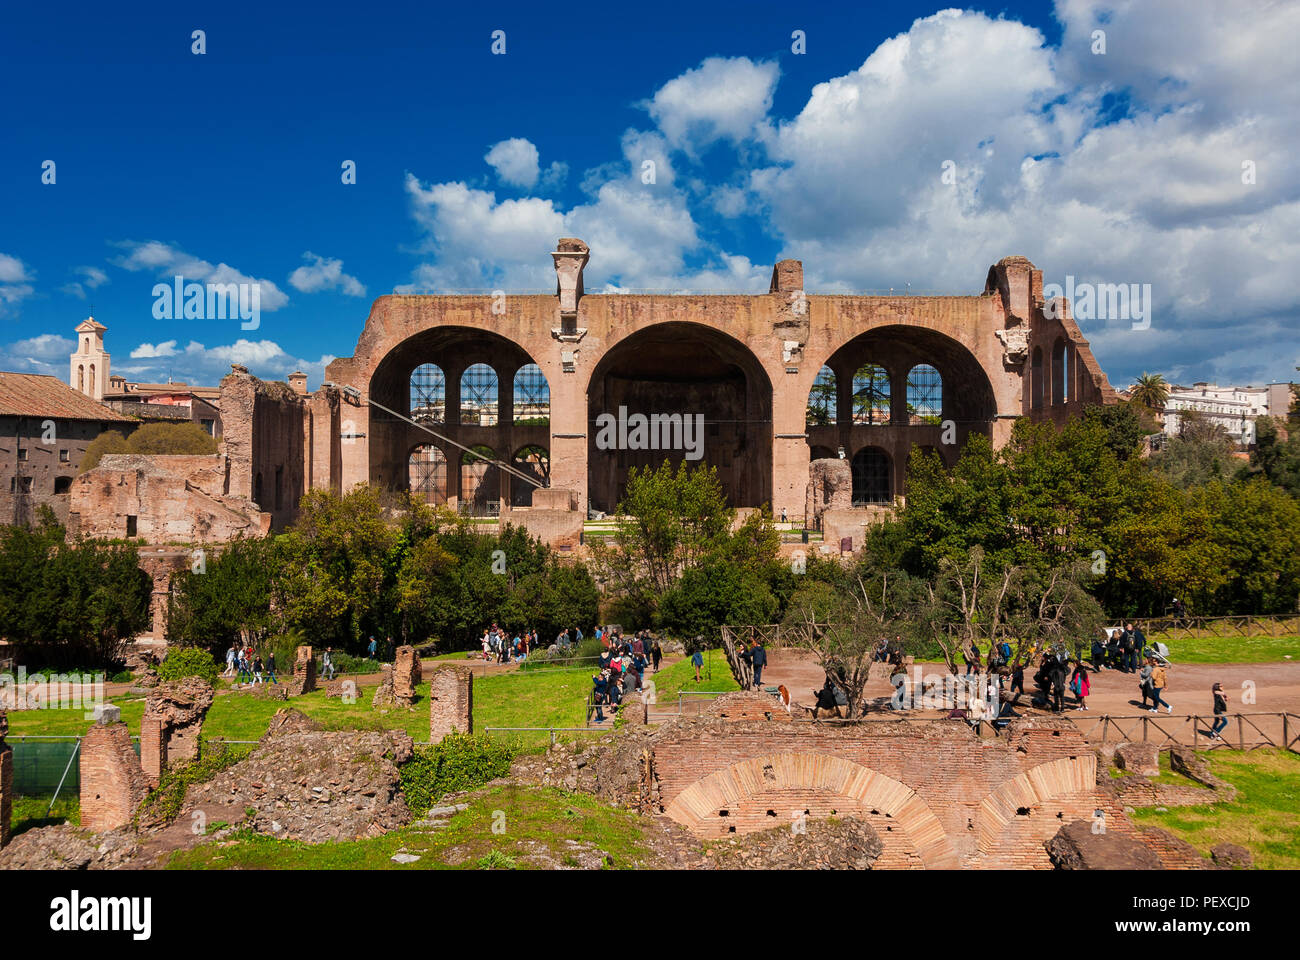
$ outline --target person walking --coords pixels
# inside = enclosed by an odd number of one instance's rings
[[[1221,683],[1215,682],[1212,687],[1214,722],[1210,734],[1211,739],[1222,740],[1221,731],[1227,726],[1228,701]]]
[[[699,683],[701,679],[700,672],[704,662],[701,651],[697,648],[691,658],[691,662],[694,667],[694,682]]]
[[[972,639],[971,643],[964,653],[964,657],[966,670],[965,675],[968,676],[973,672],[978,673],[980,666],[980,650],[976,642]]]
[[[595,710],[595,721],[602,724],[605,718],[602,708],[607,699],[608,683],[607,674],[604,670],[592,675],[592,697]]]
[[[246,650],[241,648],[238,657],[238,672],[236,682],[251,682],[252,676]]]
[[[1159,706],[1164,705],[1168,713],[1172,715],[1172,706],[1163,699],[1162,694],[1167,685],[1167,672],[1164,665],[1155,663],[1152,657],[1153,668],[1151,679],[1151,685],[1153,705],[1149,712],[1157,714]]]
[[[266,670],[268,679],[271,684],[278,685],[278,681],[276,677],[276,668],[275,655],[274,651],[270,651],[267,656],[266,663]]]
[[[1140,668],[1139,675],[1139,687],[1142,697],[1142,702],[1141,707],[1145,709],[1150,698],[1151,694],[1151,679],[1154,669],[1154,662],[1149,658],[1147,658],[1145,665]]]
[[[651,650],[651,656],[654,672],[658,673],[663,654],[662,648],[658,639],[656,638],[652,641]]]
[[[1145,656],[1146,638],[1139,624],[1134,624],[1133,635],[1133,648],[1130,655],[1131,664],[1131,668],[1134,672],[1138,670]]]
[[[228,649],[226,655],[226,668],[222,675],[225,677],[234,677],[236,673],[236,663],[237,657],[236,648],[233,643]]]
[[[369,637],[369,641],[367,649],[369,659],[376,659],[377,649],[377,641],[373,635]]]
[[[334,679],[335,673],[335,669],[332,658],[332,647],[327,647],[322,656],[322,676],[330,680]]]
[[[253,664],[253,683],[254,685],[263,683],[263,662],[261,656],[256,655]]]
[[[750,658],[753,665],[754,681],[754,690],[762,690],[762,684],[761,677],[763,668],[767,662],[767,655],[761,640],[755,644],[750,653]]]
[[[1075,695],[1078,702],[1078,710],[1088,710],[1086,699],[1090,692],[1090,684],[1087,670],[1082,663],[1078,663],[1071,678],[1070,689]]]

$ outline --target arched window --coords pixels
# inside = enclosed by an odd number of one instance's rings
[[[883,450],[873,447],[866,447],[853,456],[851,463],[852,481],[852,501],[854,505],[878,504],[891,503],[893,499],[892,486],[892,466],[888,454]]]
[[[943,384],[941,376],[936,368],[928,364],[919,364],[912,368],[907,377],[907,403],[910,423],[914,425],[925,424],[940,424],[943,412]]]
[[[548,425],[550,421],[550,397],[549,386],[545,376],[537,364],[531,363],[523,366],[516,372],[513,383],[513,422],[518,425]]]
[[[89,394],[94,397],[96,386],[96,371],[95,366],[92,362],[89,367]]]
[[[1032,354],[1031,367],[1031,409],[1037,410],[1042,408],[1044,397],[1043,368],[1043,360],[1041,348],[1035,347]]]
[[[512,467],[532,477],[543,486],[548,485],[550,468],[549,453],[546,448],[536,445],[529,445],[517,450],[512,459]],[[532,494],[536,487],[516,477],[511,477],[511,506],[526,506],[532,503]]]
[[[408,463],[408,482],[411,496],[430,504],[445,503],[447,495],[447,459],[440,448],[433,444],[419,445],[411,452]]]
[[[1070,347],[1061,336],[1052,348],[1052,407],[1060,406],[1070,398]]]
[[[461,455],[461,478],[460,511],[476,516],[494,516],[500,513],[501,471],[493,461],[497,457],[492,449],[483,445],[477,445]]]
[[[416,422],[445,423],[446,410],[445,377],[441,367],[431,363],[425,363],[417,367],[413,372],[410,379],[410,418]]]
[[[853,379],[853,424],[887,425],[890,421],[890,410],[891,406],[889,374],[887,370],[879,364],[868,363],[861,366],[855,373]]]
[[[806,427],[829,426],[836,424],[837,408],[837,391],[836,376],[829,366],[823,365],[815,379],[808,398],[806,420]]]
[[[478,363],[467,368],[461,378],[460,392],[461,418],[461,425],[496,426],[498,422],[498,379],[495,370],[486,364]]]
[[[78,365],[77,372],[77,388],[79,392],[85,392],[85,369],[84,365]]]

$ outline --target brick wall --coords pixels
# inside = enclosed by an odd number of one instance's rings
[[[451,732],[472,733],[472,696],[473,674],[469,667],[458,665],[441,666],[432,674],[430,688],[430,742],[437,743]]]
[[[145,716],[141,720],[140,758],[142,770],[146,780],[151,787],[157,787],[167,763],[167,751],[165,739],[165,724],[162,718]]]
[[[664,726],[653,742],[653,772],[664,813],[702,837],[751,832],[786,824],[801,814],[810,818],[851,815],[870,821],[886,846],[881,866],[1050,868],[1043,842],[1072,820],[1091,820],[1098,808],[1104,811],[1107,830],[1138,835],[1118,801],[1096,785],[1097,757],[1074,726],[1056,718],[1033,718],[1015,722],[1000,738],[979,738],[960,721],[884,719],[848,725],[787,723],[783,713],[771,719],[689,720]],[[728,713],[749,705],[738,700]]]
[[[292,680],[289,683],[289,694],[295,696],[311,692],[316,689],[316,671],[313,647],[308,645],[297,646]]]
[[[80,766],[81,790],[81,828],[93,832],[100,832],[128,825],[147,791],[145,777],[124,722],[94,724],[82,740]]]
[[[415,702],[416,688],[422,680],[422,670],[420,658],[411,645],[403,645],[396,648],[395,659],[392,671],[393,693],[395,701],[402,706],[410,706]]]

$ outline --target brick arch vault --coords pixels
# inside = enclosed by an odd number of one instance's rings
[[[665,808],[665,815],[700,836],[712,837],[789,825],[801,812],[813,818],[844,814],[859,816],[872,822],[885,846],[885,856],[929,869],[953,869],[961,866],[959,856],[942,824],[922,798],[911,787],[861,764],[825,753],[782,752],[737,762],[696,781],[680,792]]]
[[[1097,756],[1090,751],[1040,764],[1005,782],[981,801],[977,815],[978,833],[977,846],[983,866],[1019,866],[1024,864],[997,861],[1013,856],[1015,850],[1033,853],[1029,863],[1045,865],[1046,856],[1041,853],[1041,842],[1052,837],[1063,824],[1086,816],[1090,808],[1097,807],[1096,792]]]

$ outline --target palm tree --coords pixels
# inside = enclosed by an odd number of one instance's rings
[[[1169,395],[1169,386],[1161,374],[1150,375],[1144,372],[1132,389],[1131,394],[1132,400],[1145,407],[1153,413],[1158,414],[1162,413]]]

